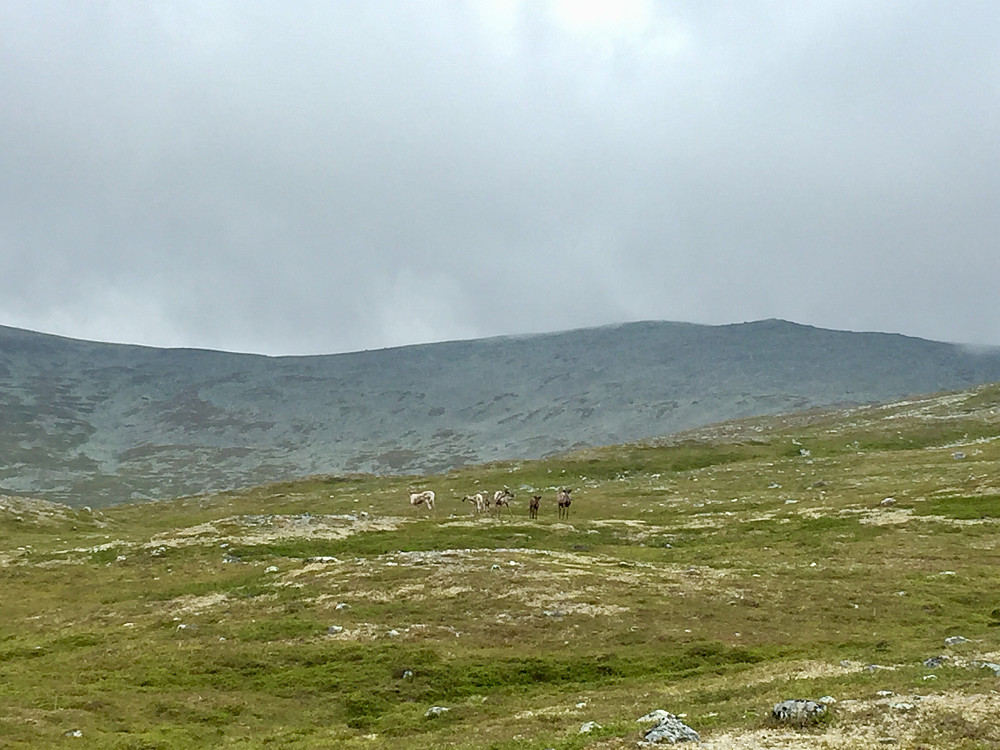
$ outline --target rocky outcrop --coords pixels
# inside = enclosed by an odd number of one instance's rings
[[[674,715],[662,709],[658,709],[642,717],[636,721],[643,723],[655,722],[654,726],[647,730],[640,745],[664,744],[672,744],[684,742],[701,742],[700,737],[697,732],[687,725]]]

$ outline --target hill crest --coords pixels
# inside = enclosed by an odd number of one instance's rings
[[[974,353],[960,346],[892,334],[834,331],[777,320],[719,326],[649,321],[547,334],[446,342],[342,354],[283,357],[88,342],[0,327],[0,398],[4,411],[0,432],[0,493],[33,495],[74,505],[97,505],[133,499],[157,499],[318,474],[357,472],[384,474],[437,472],[491,460],[541,457],[577,448],[651,438],[733,418],[789,412],[820,406],[877,402],[1000,380],[1000,349]]]

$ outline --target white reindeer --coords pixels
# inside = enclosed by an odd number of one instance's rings
[[[434,511],[435,493],[429,489],[425,491],[416,493],[411,492],[409,496],[411,506],[416,507],[425,504],[429,511]]]
[[[503,490],[495,491],[493,498],[493,504],[496,509],[498,519],[500,517],[503,507],[507,508],[509,513],[512,513],[509,502],[514,499],[514,494],[509,488],[505,487]]]
[[[476,515],[480,515],[486,512],[488,508],[488,504],[482,493],[477,493],[474,495],[468,495],[463,498],[463,502],[470,502],[474,504],[475,512]]]

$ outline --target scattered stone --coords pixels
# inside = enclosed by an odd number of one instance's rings
[[[864,667],[864,671],[869,672],[874,672],[878,670],[885,670],[890,668],[883,665],[875,664],[870,664]]]
[[[946,655],[939,655],[926,659],[923,663],[924,666],[928,668],[935,669],[940,667],[950,658]]]
[[[83,732],[77,728],[73,730],[68,730],[64,732],[64,736],[66,737],[83,738]]]
[[[962,460],[966,458],[966,456],[965,452],[961,451],[957,451],[952,454],[954,459],[957,460]]]
[[[877,739],[878,744],[898,744],[898,739],[894,737],[882,737]]]
[[[330,625],[327,630],[328,634],[338,634],[344,632],[344,627],[339,625]]]
[[[827,695],[820,698],[818,702],[821,704],[828,705],[836,703],[838,701],[834,697]]]
[[[674,715],[662,709],[657,709],[643,716],[636,720],[636,723],[658,723]]]
[[[885,507],[896,505],[896,501],[894,497],[885,497],[879,504],[880,506]]]
[[[899,702],[890,704],[890,708],[901,711],[909,711],[913,710],[916,706],[912,703],[906,702]]]
[[[580,734],[590,733],[596,729],[602,729],[601,725],[594,721],[588,721],[581,726],[579,733]]]
[[[398,637],[400,634],[400,632],[394,628],[387,632],[389,637]]]
[[[697,732],[687,725],[674,715],[662,709],[658,709],[636,720],[642,723],[656,722],[655,726],[646,731],[642,744],[656,744],[664,742],[671,744],[682,742],[701,742],[700,737]]]
[[[338,602],[335,606],[335,610],[339,610],[337,611],[343,610],[349,608],[350,605],[347,604],[343,602]]]
[[[270,566],[269,566],[265,569],[265,573],[274,573],[278,572],[278,567],[273,565]]]
[[[887,690],[880,690],[876,692],[876,695],[880,697],[889,697],[895,694],[891,691]]]
[[[425,718],[436,718],[451,710],[448,707],[438,706],[432,706],[427,710],[425,714]]]
[[[780,489],[782,485],[778,483],[774,482],[773,482],[768,485],[769,490],[770,489]]]
[[[969,639],[959,635],[946,638],[944,642],[948,646],[952,646],[967,642]]]
[[[402,679],[412,679],[414,675],[414,674],[411,670],[407,669],[405,669],[402,674]]]
[[[230,553],[226,553],[222,559],[223,564],[241,563],[241,559],[237,556],[233,555]]]
[[[825,705],[814,701],[802,699],[794,699],[784,701],[775,705],[772,710],[772,719],[784,723],[804,723],[815,720],[825,714],[827,710]]]

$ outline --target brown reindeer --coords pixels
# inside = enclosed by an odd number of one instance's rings
[[[571,496],[572,489],[563,488],[559,490],[557,499],[558,509],[558,518],[568,518],[569,510],[572,501]]]
[[[533,519],[537,519],[541,498],[541,496],[534,495],[531,499],[529,503],[529,517]]]

